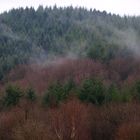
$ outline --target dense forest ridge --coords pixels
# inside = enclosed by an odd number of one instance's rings
[[[83,80],[90,79],[99,80],[104,86],[106,88],[106,92],[112,87],[124,96],[123,94],[126,89],[132,91],[135,89],[135,93],[137,94],[137,86],[139,89],[139,70],[140,62],[139,60],[140,42],[139,38],[140,34],[140,17],[121,17],[118,15],[113,15],[94,10],[89,10],[82,8],[77,8],[69,7],[65,8],[49,7],[44,8],[40,5],[36,11],[34,8],[24,8],[14,9],[8,12],[6,12],[0,15],[0,73],[1,84],[0,87],[2,91],[8,83],[17,84],[26,89],[30,85],[36,92],[41,93],[48,89],[50,85],[56,82],[65,83],[71,79],[79,87]],[[131,96],[132,92],[126,94],[126,98],[130,94]],[[131,99],[136,98],[134,93]]]
[[[110,12],[108,12],[105,10],[99,10],[95,8],[87,8],[83,6],[71,6],[73,5],[67,6],[59,6],[55,5],[51,6],[46,6],[40,5],[36,8],[35,8],[32,6],[21,7],[17,8],[13,8],[9,10],[6,10],[0,13],[1,16],[2,14],[12,12],[10,11],[15,10],[24,9],[22,10],[29,9],[34,9],[36,11],[39,9],[43,10],[48,9],[52,9],[52,10],[57,8],[58,9],[63,9],[61,10],[69,8],[72,9],[82,9],[88,11],[92,11],[96,12],[105,13],[110,15],[114,15],[122,17],[126,16],[127,17],[139,17],[134,15],[130,16],[132,15],[127,15],[125,14],[122,16],[118,14]]]
[[[107,62],[117,57],[126,57],[139,56],[139,51],[140,21],[140,17],[121,17],[118,15],[114,15],[108,14],[104,11],[102,12],[94,10],[89,10],[82,8],[77,8],[69,7],[65,8],[49,7],[44,8],[40,5],[36,11],[34,8],[24,8],[14,9],[4,13],[0,15],[0,75],[0,79],[3,79],[4,75],[11,69],[16,65],[30,63],[36,61],[40,62],[45,61],[54,56],[68,56],[69,58],[73,57],[77,58],[82,57],[86,57]]]

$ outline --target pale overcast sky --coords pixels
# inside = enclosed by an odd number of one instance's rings
[[[27,6],[30,7],[32,6],[36,8],[40,5],[47,6],[45,5],[52,6],[56,4],[58,6],[71,6],[69,5],[78,6],[83,6],[89,9],[90,8],[96,8],[98,10],[102,10],[100,11],[106,10],[108,12],[114,13],[122,15],[140,15],[140,0],[0,0],[0,13],[6,10],[8,10],[12,8],[25,7]]]

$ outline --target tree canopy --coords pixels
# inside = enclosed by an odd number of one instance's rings
[[[34,8],[25,8],[13,9],[0,15],[0,75],[0,79],[2,79],[5,73],[6,73],[12,68],[16,65],[28,63],[31,58],[37,58],[42,57],[46,59],[51,55],[62,55],[73,54],[79,57],[88,57],[99,60],[104,61],[108,61],[113,58],[118,56],[123,57],[133,55],[132,47],[138,50],[137,46],[140,44],[138,38],[140,35],[140,17],[126,17],[128,16],[121,17],[121,16],[95,10],[89,10],[82,8],[74,8],[71,6],[66,8],[48,7],[44,8],[40,5],[36,11]]]

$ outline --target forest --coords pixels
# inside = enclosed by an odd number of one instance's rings
[[[32,7],[13,9],[7,12],[0,14],[0,140],[140,140],[140,51],[140,16],[122,16],[92,9],[88,10],[81,7],[47,7],[39,6],[36,10]]]

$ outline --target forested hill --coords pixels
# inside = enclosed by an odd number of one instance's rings
[[[104,11],[102,12],[94,10],[87,10],[83,8],[75,8],[71,7],[63,8],[59,8],[55,7],[51,8],[39,6],[37,10],[34,10],[34,8],[29,8],[23,9],[23,8],[11,10],[0,15],[0,79],[2,79],[5,73],[7,73],[10,69],[19,64],[28,63],[31,58],[38,58],[43,56],[47,59],[48,56],[55,55],[71,56],[72,55],[80,57],[88,57],[106,62],[115,57],[126,57],[134,55],[138,55],[140,40],[139,41],[140,33],[140,17],[121,17],[117,15],[108,14]]]

